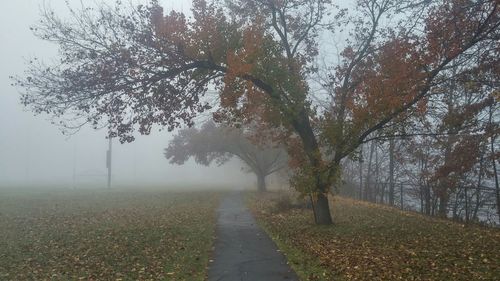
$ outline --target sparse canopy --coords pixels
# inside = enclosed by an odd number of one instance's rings
[[[355,1],[355,8],[348,11],[339,9],[328,0],[260,0],[214,1],[194,0],[192,18],[175,11],[165,13],[155,0],[149,5],[126,10],[122,5],[73,12],[73,20],[67,22],[59,19],[50,11],[43,14],[41,23],[34,31],[40,38],[57,43],[60,48],[60,61],[48,66],[36,61],[30,66],[26,78],[17,78],[17,85],[27,89],[21,100],[36,112],[46,112],[64,118],[63,125],[74,126],[86,122],[98,127],[106,120],[112,136],[119,136],[122,141],[132,141],[134,129],[148,135],[154,123],[172,129],[185,123],[192,125],[194,116],[210,108],[204,99],[210,86],[217,88],[220,104],[215,118],[230,122],[249,123],[257,115],[270,128],[275,128],[290,156],[296,170],[293,183],[298,190],[312,194],[316,205],[315,217],[318,224],[332,223],[327,196],[331,187],[339,178],[342,159],[353,153],[363,141],[376,131],[397,123],[417,112],[425,112],[425,98],[439,93],[440,84],[461,74],[493,73],[498,76],[499,1],[495,0],[439,0],[435,1],[365,0]],[[318,38],[330,34],[334,41],[340,38],[338,30],[348,30],[345,48],[338,58],[339,65],[326,65],[327,78],[322,84],[321,107],[316,106],[310,79],[318,69],[315,61],[322,47]]]
[[[258,191],[266,191],[266,177],[286,167],[287,165],[287,154],[283,147],[271,144],[263,144],[250,141],[252,134],[242,129],[224,127],[211,122],[206,122],[200,129],[192,128],[181,130],[172,140],[169,145],[165,150],[165,156],[172,163],[182,165],[192,156],[197,163],[208,166],[215,161],[218,165],[222,165],[233,157],[237,157],[246,164],[250,172],[253,172],[257,177]]]

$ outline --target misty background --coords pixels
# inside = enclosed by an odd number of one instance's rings
[[[87,126],[72,136],[63,135],[58,127],[51,123],[49,116],[45,115],[35,116],[21,105],[19,98],[19,90],[11,85],[10,75],[22,75],[28,60],[34,57],[47,61],[57,56],[57,46],[40,40],[32,34],[29,27],[36,24],[40,17],[39,12],[44,2],[63,18],[69,14],[64,0],[20,0],[18,1],[3,1],[0,11],[0,150],[0,187],[27,187],[36,186],[69,188],[96,187],[106,187],[106,151],[109,147],[105,129],[96,131]],[[242,187],[254,184],[256,180],[253,175],[243,172],[241,163],[235,160],[220,167],[206,167],[198,165],[191,160],[183,166],[171,165],[163,155],[163,151],[175,133],[156,129],[148,136],[137,135],[134,143],[120,144],[117,140],[113,141],[112,185],[116,187],[133,186],[161,186],[184,187],[202,185],[232,187]],[[180,1],[158,1],[168,10],[174,9],[189,14],[191,0]],[[93,1],[69,0],[71,7],[78,8],[83,4],[92,6]],[[135,0],[133,4],[149,2]],[[107,0],[106,3],[113,4],[116,0]]]

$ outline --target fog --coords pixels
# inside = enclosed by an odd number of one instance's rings
[[[3,1],[0,11],[0,149],[0,187],[48,187],[77,188],[89,186],[106,187],[106,151],[108,147],[105,130],[96,131],[87,126],[72,136],[63,135],[58,127],[51,124],[49,116],[41,115],[35,116],[21,105],[19,99],[19,90],[11,86],[10,75],[22,75],[28,59],[35,56],[43,60],[49,60],[57,55],[57,46],[40,40],[33,35],[29,28],[38,21],[40,6],[45,2],[41,0],[23,0],[19,1]],[[163,151],[174,134],[158,128],[148,136],[137,135],[134,143],[120,144],[115,140],[113,144],[113,160],[112,183],[113,187],[132,186],[167,186],[171,187],[208,186],[244,187],[254,184],[255,180],[253,176],[242,171],[242,164],[234,161],[221,167],[206,167],[198,165],[191,161],[182,166],[170,165],[163,155]],[[175,9],[189,13],[190,1],[160,1],[166,9]],[[64,0],[44,1],[63,17],[68,13]],[[76,8],[81,5],[79,0],[70,0],[69,4]],[[112,4],[114,0],[107,0]]]

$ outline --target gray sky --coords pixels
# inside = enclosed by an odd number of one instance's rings
[[[105,184],[105,179],[102,175],[106,173],[105,156],[108,143],[105,137],[105,131],[97,131],[87,128],[72,136],[64,136],[57,127],[51,125],[48,116],[35,116],[20,105],[18,90],[10,85],[9,75],[22,74],[26,66],[26,59],[34,56],[44,59],[49,59],[57,54],[57,46],[38,40],[28,28],[39,20],[38,12],[43,0],[18,0],[16,1],[2,1],[0,12],[0,170],[0,187],[19,186],[47,186],[72,187],[74,179],[78,187],[87,184]],[[252,184],[254,180],[252,176],[240,171],[241,164],[227,165],[222,167],[208,168],[191,163],[183,166],[172,166],[163,156],[163,149],[171,138],[172,133],[153,131],[150,136],[138,136],[135,142],[122,145],[114,142],[114,171],[113,181],[115,185],[196,185],[201,183],[211,185],[231,185]],[[190,0],[177,1],[160,1],[167,10],[174,8],[189,12]],[[64,0],[45,0],[61,15],[66,14]],[[80,6],[80,0],[71,0],[72,5]],[[134,1],[146,3],[148,1]]]

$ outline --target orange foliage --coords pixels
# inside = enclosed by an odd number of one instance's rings
[[[361,81],[346,102],[346,107],[352,111],[352,116],[354,123],[358,126],[365,126],[373,123],[376,119],[371,118],[374,116],[387,116],[397,109],[412,101],[419,92],[419,88],[425,75],[421,70],[420,65],[421,60],[418,51],[416,43],[412,42],[408,39],[393,39],[382,46],[380,52],[367,60],[363,66],[363,71],[357,74]],[[421,104],[421,110],[425,109]]]

